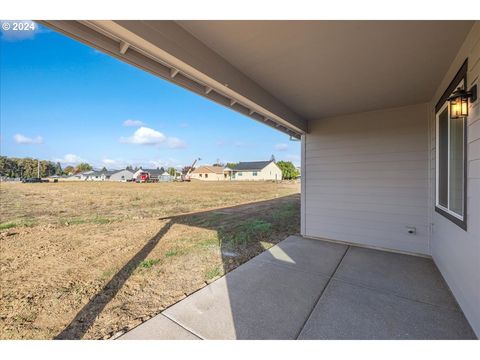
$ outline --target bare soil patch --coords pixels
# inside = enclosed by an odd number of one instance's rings
[[[0,224],[0,337],[4,339],[109,338],[117,333],[134,327],[290,235],[299,232],[299,185],[279,183],[173,183],[151,184],[66,182],[46,184],[0,184]]]

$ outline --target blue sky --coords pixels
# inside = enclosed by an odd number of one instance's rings
[[[201,164],[212,164],[218,159],[223,162],[266,160],[273,154],[277,160],[289,160],[299,165],[300,146],[299,142],[290,141],[288,136],[181,88],[101,53],[91,48],[55,32],[39,26],[36,31],[22,34],[2,31],[1,43],[1,110],[0,143],[2,156],[29,157],[58,161],[65,165],[86,161],[97,167],[120,168],[129,165],[148,167],[157,166],[182,166],[190,164],[195,158],[202,158]]]

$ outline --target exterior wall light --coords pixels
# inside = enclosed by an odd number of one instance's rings
[[[477,85],[475,85],[468,91],[467,91],[459,87],[452,94],[448,99],[450,104],[450,117],[453,119],[457,119],[463,117],[468,117],[468,99],[470,98],[473,103],[477,98]]]

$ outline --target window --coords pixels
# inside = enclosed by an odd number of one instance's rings
[[[238,172],[238,174],[237,172],[238,176],[242,176],[243,175],[242,172]]]
[[[257,176],[257,171],[253,171],[253,176]]]
[[[466,137],[466,118],[451,119],[448,98],[457,87],[461,87],[467,84],[466,79],[466,61],[444,94],[436,107],[436,192],[435,211],[441,214],[465,230],[466,228]]]
[[[208,174],[206,172],[205,177],[206,178],[208,178]]]

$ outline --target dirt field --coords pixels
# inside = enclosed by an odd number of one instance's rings
[[[299,184],[251,183],[161,183],[157,184],[64,182],[44,184],[1,183],[0,188],[0,339],[109,338],[137,325],[283,239],[290,234],[299,233]]]

